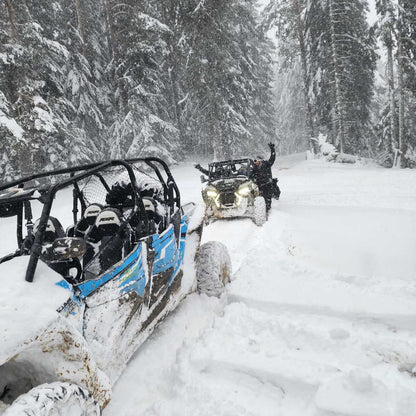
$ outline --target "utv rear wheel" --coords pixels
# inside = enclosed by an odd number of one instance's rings
[[[55,382],[56,383],[45,384],[35,387],[27,393],[21,395],[8,407],[3,416],[20,416],[24,415],[31,416],[98,416],[101,414],[99,406],[88,392],[84,389],[74,384]]]
[[[197,285],[199,293],[204,293],[210,296],[219,296],[223,293],[226,284],[230,282],[231,272],[231,262],[227,247],[222,243],[215,241],[211,241],[202,245],[199,249],[196,260],[196,266]]]
[[[254,199],[254,206],[253,221],[257,226],[261,226],[266,222],[267,218],[267,213],[266,202],[264,198],[265,197],[259,196]]]

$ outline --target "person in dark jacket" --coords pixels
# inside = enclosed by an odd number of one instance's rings
[[[199,170],[199,171],[205,175],[209,176],[209,170],[208,170],[204,168],[199,164],[194,164],[194,167]]]
[[[275,161],[276,156],[275,147],[274,143],[269,143],[271,154],[268,160],[264,160],[262,157],[258,156],[254,161],[253,171],[252,176],[253,181],[258,185],[260,191],[260,195],[264,197],[266,202],[266,207],[268,211],[271,207],[271,202],[272,198],[279,199],[280,194],[280,190],[277,184],[277,179],[273,179],[272,174],[271,168]]]
[[[200,164],[194,164],[194,167],[209,178],[212,181],[220,179],[224,177],[229,176],[229,172],[228,172],[221,166],[215,166],[215,168],[211,170],[203,168]]]

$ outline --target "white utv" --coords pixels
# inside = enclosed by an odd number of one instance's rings
[[[217,242],[200,243],[204,213],[192,204],[182,206],[178,189],[167,165],[158,158],[105,161],[103,162],[34,175],[0,186],[0,230],[5,235],[10,233],[11,218],[17,222],[15,250],[0,259],[0,413],[4,416],[28,415],[39,416],[53,415],[84,416],[99,415],[111,398],[111,388],[135,351],[162,319],[189,293],[197,290],[212,295],[219,295],[230,278],[231,266],[226,247]],[[184,263],[191,264],[184,273]],[[6,235],[3,240],[12,241]]]

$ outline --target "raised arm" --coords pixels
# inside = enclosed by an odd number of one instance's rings
[[[194,164],[194,167],[200,171],[202,173],[208,176],[209,176],[209,170],[208,170],[204,168],[199,164]]]
[[[268,161],[269,166],[272,166],[274,164],[276,156],[275,148],[275,144],[270,142],[269,145],[268,143],[271,153],[270,157]]]

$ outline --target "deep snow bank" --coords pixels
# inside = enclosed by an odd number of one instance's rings
[[[52,322],[58,319],[57,309],[65,303],[71,295],[70,291],[56,285],[63,278],[40,261],[38,265],[33,283],[25,282],[25,274],[29,257],[25,256],[11,260],[0,265],[0,281],[1,285],[0,298],[0,363],[13,354],[18,346],[21,346],[23,342],[36,336]]]

